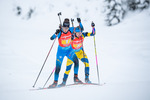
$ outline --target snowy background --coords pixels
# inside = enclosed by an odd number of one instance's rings
[[[150,100],[150,31],[150,9],[140,12],[129,13],[126,18],[123,22],[115,26],[109,27],[104,25],[104,16],[102,12],[103,5],[103,1],[99,0],[38,0],[0,0],[0,100],[66,100],[64,99],[79,100]],[[76,20],[77,16],[81,18],[85,31],[91,32],[91,21],[94,21],[96,25],[96,40],[100,77],[100,83],[107,83],[103,86],[76,86],[57,89],[53,89],[38,91],[30,91],[40,70],[42,65],[51,46],[53,42],[50,39],[50,37],[55,31],[58,27],[59,21],[57,13],[61,11],[63,16],[61,16],[62,22],[66,17],[75,19],[74,25],[78,25]],[[93,37],[89,37],[85,39],[84,45],[85,51],[88,56],[90,63],[90,80],[95,83],[99,81],[97,79],[97,74],[94,50],[94,44]],[[58,42],[56,41],[39,79],[35,87],[42,87],[55,66],[56,54],[57,50]],[[61,70],[59,79],[59,83],[61,83],[66,66],[66,57],[63,62]],[[79,78],[84,81],[84,66],[80,61]],[[15,8],[18,4],[22,8],[22,12],[20,16],[16,16],[16,12]],[[27,18],[27,13],[30,7],[35,10],[35,11],[30,19]],[[71,70],[67,83],[73,83],[73,70]],[[53,82],[53,75],[47,85],[47,86]]]

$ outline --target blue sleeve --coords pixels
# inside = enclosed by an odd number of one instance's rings
[[[80,21],[79,25],[81,29],[81,32],[85,31],[84,30],[82,23]],[[70,32],[73,33],[74,29],[74,27],[69,27]]]
[[[73,33],[74,29],[74,27],[69,27],[70,32]]]
[[[53,40],[56,38],[56,34],[53,34],[50,39]]]
[[[57,34],[59,35],[53,34],[50,39],[53,40],[57,37],[59,38],[61,34],[61,32],[60,32]]]
[[[57,36],[59,39],[61,35],[61,31],[60,31]]]

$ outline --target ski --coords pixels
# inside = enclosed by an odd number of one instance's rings
[[[72,84],[68,84],[64,86],[60,86],[58,85],[57,87],[51,88],[47,87],[43,88],[31,89],[30,88],[31,92],[33,90],[39,90],[52,89],[61,88],[73,86],[80,85],[93,85],[102,86],[107,83],[100,84],[96,83],[74,83]]]

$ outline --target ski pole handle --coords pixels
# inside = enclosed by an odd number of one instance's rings
[[[95,35],[95,23],[94,24],[93,20],[91,24],[92,30],[93,35]],[[95,40],[94,39],[94,41],[95,41]]]
[[[95,26],[95,24],[92,20],[91,26],[94,28]]]

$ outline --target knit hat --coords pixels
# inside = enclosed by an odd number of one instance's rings
[[[76,32],[81,32],[78,26],[77,28],[76,26],[75,31]]]
[[[70,19],[66,18],[63,23],[63,27],[69,27],[70,25],[69,20]]]

